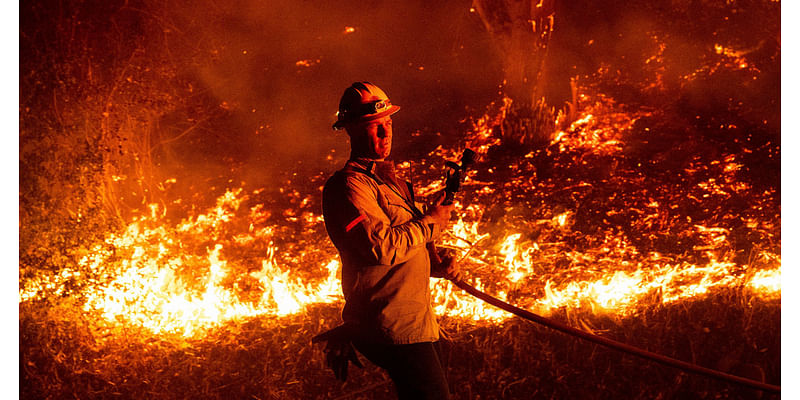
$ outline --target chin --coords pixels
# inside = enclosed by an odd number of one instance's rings
[[[391,151],[391,149],[382,149],[384,150],[379,149],[375,149],[374,152],[374,153],[377,157],[375,158],[384,158],[388,157]]]

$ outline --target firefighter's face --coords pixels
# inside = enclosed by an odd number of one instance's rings
[[[378,160],[382,160],[390,155],[392,143],[392,121],[390,116],[386,116],[379,119],[355,124],[346,128],[351,138],[351,145],[356,156]]]

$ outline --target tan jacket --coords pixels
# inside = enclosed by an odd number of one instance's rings
[[[440,236],[440,228],[431,217],[424,216],[415,205],[411,185],[406,182],[392,183],[393,171],[389,176],[381,171],[381,164],[365,160],[350,160],[326,182],[323,192],[323,214],[327,231],[342,260],[342,287],[346,302],[343,311],[343,319],[350,324],[365,338],[395,344],[406,344],[439,340],[439,329],[430,302],[429,280],[431,262],[425,245]]]

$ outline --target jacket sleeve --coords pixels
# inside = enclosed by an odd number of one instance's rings
[[[358,211],[358,221],[347,234],[350,242],[358,253],[376,264],[387,265],[393,265],[401,263],[407,260],[419,251],[426,251],[425,244],[434,240],[440,235],[440,227],[434,223],[434,219],[428,216],[412,219],[396,226],[392,226],[390,219],[379,205],[376,192],[373,186],[359,179],[347,179],[346,186],[346,201]]]

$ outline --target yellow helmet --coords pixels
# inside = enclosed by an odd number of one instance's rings
[[[398,111],[400,107],[392,104],[384,91],[369,82],[363,81],[354,83],[344,91],[339,104],[339,109],[337,115],[338,119],[332,128],[337,130],[342,128],[348,124],[374,120],[393,114]]]

